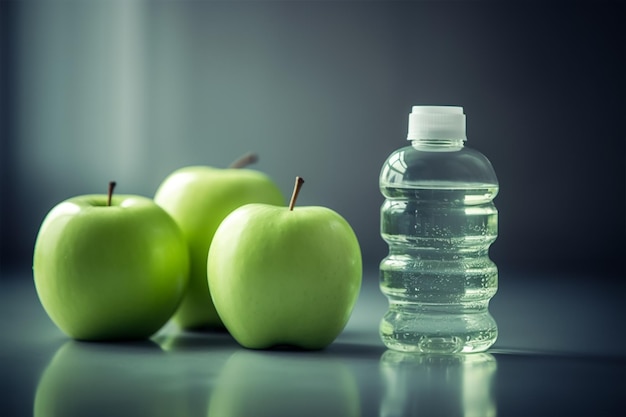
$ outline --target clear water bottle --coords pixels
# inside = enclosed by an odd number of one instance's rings
[[[385,162],[380,175],[380,190],[386,199],[381,208],[381,235],[389,247],[389,255],[380,263],[380,288],[389,301],[389,309],[380,323],[380,336],[387,347],[397,351],[435,353],[482,352],[494,344],[498,332],[496,323],[488,310],[488,303],[497,291],[498,273],[496,265],[490,260],[488,252],[498,233],[498,213],[493,201],[499,189],[497,178],[490,162],[484,155],[465,146],[465,117],[462,107],[442,106],[414,106],[409,117],[408,139],[412,144],[393,152]]]

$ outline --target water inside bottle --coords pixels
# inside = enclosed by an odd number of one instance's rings
[[[424,184],[418,186],[402,188],[382,185],[381,190],[387,199],[381,209],[381,235],[389,246],[389,254],[380,264],[380,287],[390,302],[389,310],[382,320],[380,330],[384,343],[391,349],[435,353],[451,353],[485,351],[497,338],[497,325],[487,310],[489,301],[497,291],[498,270],[488,255],[489,247],[497,237],[497,210],[492,201],[498,190],[497,185],[481,184]]]

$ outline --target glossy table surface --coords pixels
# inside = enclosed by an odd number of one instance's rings
[[[500,334],[496,345],[485,354],[450,356],[413,355],[387,351],[378,336],[378,323],[386,308],[386,299],[379,293],[376,270],[364,273],[364,284],[355,310],[344,332],[325,350],[313,352],[286,350],[253,351],[241,348],[228,334],[182,332],[170,322],[149,341],[138,343],[85,343],[69,340],[50,322],[38,301],[29,273],[4,273],[0,282],[0,371],[0,416],[291,416],[626,416],[626,343],[624,321],[625,284],[605,280],[601,286],[590,276],[569,277],[537,276],[501,272],[499,291],[489,307],[499,326]]]

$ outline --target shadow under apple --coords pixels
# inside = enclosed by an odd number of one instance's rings
[[[226,330],[209,332],[205,331],[192,331],[186,330],[173,333],[165,333],[156,335],[153,339],[166,352],[173,354],[177,354],[187,352],[198,352],[209,353],[213,355],[231,351],[241,347]]]
[[[185,391],[176,386],[173,382],[176,376],[172,366],[167,366],[167,356],[156,343],[149,341],[133,343],[86,343],[71,340],[67,342],[59,348],[40,378],[35,395],[33,415],[37,417],[110,416],[175,415],[191,415]]]
[[[349,369],[342,361],[302,351],[276,349],[268,351],[237,350],[227,361],[219,375],[210,397],[208,416],[215,417],[244,416],[301,416],[339,416],[346,417],[361,415],[359,393],[355,378]]]

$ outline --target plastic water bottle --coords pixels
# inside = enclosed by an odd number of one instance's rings
[[[389,247],[389,255],[380,263],[380,288],[389,301],[389,309],[380,323],[380,335],[386,346],[394,350],[409,352],[440,353],[479,352],[487,350],[497,340],[497,324],[488,311],[488,303],[497,291],[498,279],[497,266],[489,259],[488,250],[498,233],[498,212],[492,201],[500,189],[493,167],[484,155],[465,146],[465,117],[462,107],[442,106],[414,106],[409,117],[408,139],[412,144],[393,152],[385,162],[380,175],[380,190],[386,199],[381,208],[381,235]]]

